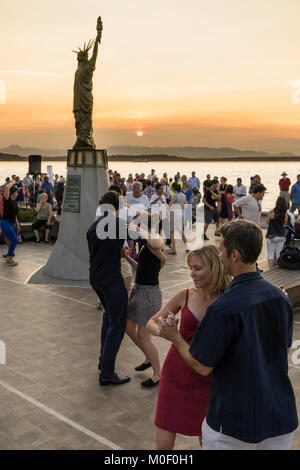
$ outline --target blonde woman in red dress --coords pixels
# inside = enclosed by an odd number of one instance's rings
[[[165,360],[160,379],[155,420],[156,430],[156,449],[161,450],[172,450],[175,444],[176,434],[199,437],[201,446],[201,427],[208,408],[212,375],[204,376],[196,373],[182,358],[174,346],[172,345]],[[213,245],[207,245],[198,250],[191,251],[187,257],[187,261],[194,284],[192,289],[182,289],[171,298],[162,309],[149,320],[147,327],[154,336],[159,334],[159,326],[157,321],[160,317],[167,318],[170,313],[176,314],[181,311],[180,333],[186,342],[190,344],[194,334],[203,318],[210,303],[223,293],[232,279],[225,271],[224,267],[220,260],[218,248]]]

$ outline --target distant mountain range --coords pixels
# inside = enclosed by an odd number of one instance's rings
[[[213,160],[261,160],[280,160],[283,156],[287,161],[300,160],[300,157],[290,152],[283,152],[273,155],[263,151],[241,150],[226,147],[222,148],[216,148],[189,146],[177,147],[149,147],[124,145],[122,146],[112,146],[107,148],[107,153],[111,160],[118,161],[118,159],[124,161],[128,160],[135,161],[163,161],[190,160],[194,161]],[[17,145],[10,145],[12,146],[0,149],[0,161],[15,161],[22,160],[32,154],[42,155],[44,160],[49,161],[53,159],[66,160],[67,150],[63,149],[52,149],[54,150],[24,147]]]
[[[23,147],[19,145],[10,145],[10,146],[3,148],[0,149],[0,153],[4,154],[21,156],[22,157],[27,157],[32,154],[41,155],[47,157],[51,157],[66,156],[66,150],[62,149],[51,150],[27,147]]]

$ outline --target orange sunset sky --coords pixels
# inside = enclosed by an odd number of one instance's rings
[[[114,0],[14,0],[1,3],[0,28],[0,92],[6,88],[5,103],[0,104],[0,148],[13,144],[44,148],[66,149],[72,147],[76,139],[72,109],[73,81],[77,64],[74,49],[96,36],[97,16],[102,15],[104,29],[94,79],[94,109],[93,120],[95,140],[99,149],[114,145],[183,146],[233,147],[243,149],[264,150],[271,153],[287,151],[300,155],[300,2],[295,0]],[[143,137],[137,137],[137,130],[144,131]]]

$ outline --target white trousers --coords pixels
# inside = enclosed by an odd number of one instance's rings
[[[258,443],[248,443],[215,431],[207,423],[205,418],[202,425],[202,449],[205,450],[290,450],[293,442],[294,432],[279,436],[267,439]]]
[[[286,238],[277,236],[271,239],[267,238],[266,241],[267,241],[267,245],[268,259],[272,260],[276,257],[277,261],[279,258],[281,250],[282,251]]]

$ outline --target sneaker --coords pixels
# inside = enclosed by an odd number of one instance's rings
[[[6,254],[2,254],[3,259],[4,258],[7,258],[8,257],[8,253]],[[15,257],[15,253],[14,254],[13,252],[12,257]]]
[[[17,266],[18,263],[13,261],[14,262],[11,262],[7,260],[6,259],[6,263],[10,266],[12,267]]]

